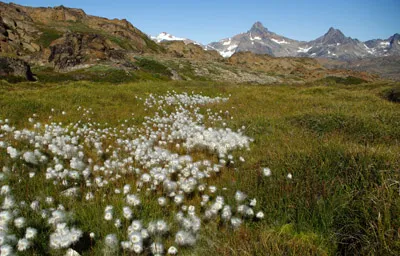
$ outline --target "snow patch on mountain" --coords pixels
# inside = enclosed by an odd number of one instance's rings
[[[229,38],[228,41],[224,41],[223,44],[225,46],[232,44],[231,43],[231,38]]]
[[[276,39],[272,38],[271,39],[272,41],[279,44],[289,44],[289,42],[288,42],[283,39],[280,41]]]
[[[239,45],[230,45],[227,49],[223,51],[219,51],[219,53],[220,53],[222,57],[227,58],[232,56],[235,52],[238,46]]]
[[[150,38],[157,42],[159,42],[157,43],[164,41],[184,41],[189,39],[177,37],[170,34],[166,32],[163,32],[156,36],[157,37],[151,36],[152,37]]]
[[[251,33],[250,33],[249,37],[251,41],[258,40],[262,40],[262,38],[258,36],[252,37]]]
[[[311,49],[313,48],[311,47],[307,48],[299,47],[297,51],[297,52],[302,53],[306,53]]]

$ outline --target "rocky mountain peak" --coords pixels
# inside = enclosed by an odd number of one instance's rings
[[[325,36],[332,37],[341,38],[345,38],[345,35],[338,29],[336,29],[332,27],[330,27],[328,31],[325,35]]]
[[[264,27],[262,23],[258,21],[255,23],[254,23],[249,32],[253,33],[257,33],[261,34],[269,31],[268,30],[268,29]]]
[[[316,40],[319,43],[328,45],[329,44],[341,44],[348,43],[346,42],[352,39],[346,37],[339,29],[336,29],[332,27],[327,31],[329,32],[326,33],[321,37]]]
[[[400,34],[397,33],[395,34],[391,37],[389,39],[390,42],[392,43],[396,41],[400,41]]]

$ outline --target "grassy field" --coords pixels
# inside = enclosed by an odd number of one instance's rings
[[[213,181],[221,189],[216,193],[223,195],[227,202],[232,202],[236,190],[244,191],[250,198],[257,198],[257,209],[264,211],[265,217],[262,221],[247,221],[234,232],[219,221],[213,221],[203,226],[195,247],[180,249],[180,255],[400,255],[400,105],[384,99],[384,93],[395,85],[386,82],[372,84],[319,86],[312,85],[286,86],[237,85],[207,82],[170,82],[154,81],[132,83],[114,84],[83,82],[65,82],[61,85],[49,83],[29,83],[11,84],[0,81],[0,119],[8,118],[19,130],[32,125],[27,120],[35,113],[39,122],[48,124],[48,116],[53,115],[53,120],[65,124],[82,120],[82,113],[75,110],[80,107],[92,110],[91,121],[105,123],[115,127],[121,127],[121,120],[129,119],[128,124],[141,126],[145,116],[152,114],[151,110],[146,109],[141,100],[152,94],[163,95],[168,91],[201,93],[208,96],[219,96],[230,97],[227,102],[206,106],[214,111],[224,113],[226,126],[236,130],[245,125],[244,134],[254,139],[249,150],[233,151],[234,158],[243,156],[246,161],[225,168]],[[112,223],[104,224],[104,208],[111,203],[122,207],[121,198],[111,193],[105,198],[98,197],[89,203],[85,201],[84,196],[72,199],[61,197],[59,188],[38,177],[35,183],[17,176],[8,179],[16,201],[31,202],[37,198],[52,195],[57,202],[74,212],[74,224],[85,232],[94,232],[97,240],[81,250],[83,255],[97,255],[103,252],[103,239],[108,233],[125,234],[124,230],[117,230]],[[163,217],[172,221],[175,208],[161,209],[154,203],[155,195],[143,196],[143,208],[133,214],[145,220]],[[47,250],[48,231],[38,215],[29,221],[29,225],[44,229],[33,248],[27,251],[26,255],[58,255],[59,251]],[[0,167],[10,164],[5,149],[0,148]],[[273,174],[269,177],[262,177],[262,167],[269,167]],[[18,163],[15,168],[22,171],[25,167]],[[131,177],[124,177],[124,183],[132,182]],[[166,245],[173,244],[167,238]],[[292,179],[286,178],[290,172]]]

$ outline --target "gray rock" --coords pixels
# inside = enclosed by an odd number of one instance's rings
[[[34,78],[29,65],[25,62],[22,60],[15,58],[4,57],[0,57],[0,76],[15,76],[24,77],[29,81],[35,81],[35,78]]]

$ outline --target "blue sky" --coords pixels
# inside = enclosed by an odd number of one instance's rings
[[[137,1],[133,0],[80,0],[56,1],[42,0],[13,0],[14,3],[31,6],[52,6],[63,5],[69,7],[83,8],[87,14],[113,18],[125,18],[145,33],[155,35],[165,31],[179,37],[186,37],[204,43],[215,41],[249,30],[254,22],[260,21],[271,31],[290,38],[300,40],[312,40],[324,34],[331,26],[339,29],[346,35],[363,41],[378,38],[386,39],[395,33],[400,33],[400,0],[381,0],[377,1],[361,0],[338,0],[326,1],[311,0],[305,1],[301,0],[259,1],[254,0],[240,1],[236,0],[224,1],[216,0],[212,1],[206,0],[187,1],[179,0],[160,0],[156,1],[146,0]]]

